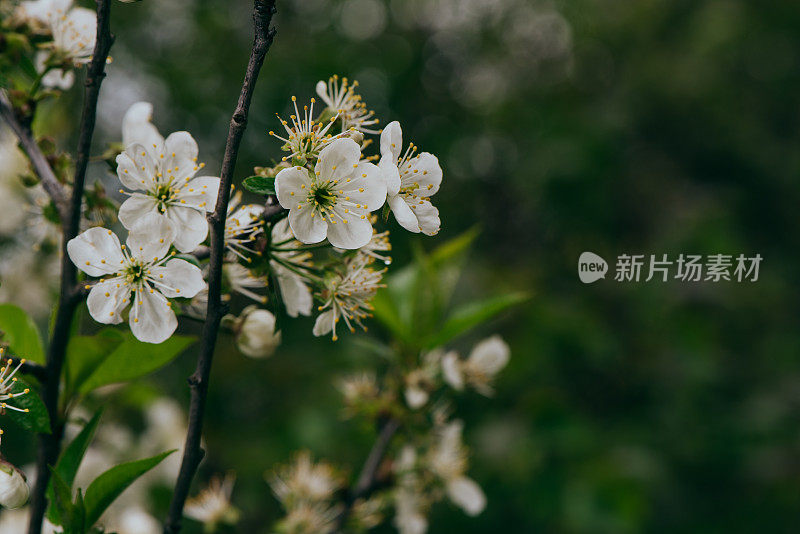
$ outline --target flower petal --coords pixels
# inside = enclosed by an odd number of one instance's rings
[[[403,188],[415,186],[413,193],[418,196],[429,197],[435,194],[439,189],[442,179],[442,170],[436,157],[432,154],[425,152],[415,157],[405,165],[403,167],[401,177],[401,184]]]
[[[327,236],[332,246],[344,249],[358,249],[370,242],[373,232],[372,225],[368,219],[362,219],[357,215],[354,214],[350,215],[344,215],[345,219],[332,220],[327,225]]]
[[[291,209],[301,202],[305,202],[309,188],[312,182],[307,170],[302,167],[291,167],[282,170],[276,175],[275,184],[276,193],[280,204],[286,209]]]
[[[318,181],[339,181],[345,178],[351,174],[355,165],[357,165],[361,156],[360,146],[354,141],[348,138],[341,138],[333,141],[320,152],[318,161],[315,167],[315,172]]]
[[[417,198],[415,201],[409,204],[412,210],[415,214],[417,218],[419,227],[422,233],[430,236],[435,235],[439,232],[441,224],[438,210],[429,200]]]
[[[442,373],[445,381],[452,387],[457,390],[463,390],[464,386],[464,377],[461,368],[461,363],[458,354],[454,350],[444,355],[441,363],[442,367]]]
[[[390,157],[392,162],[396,164],[400,156],[402,148],[402,129],[398,121],[393,121],[386,126],[381,133],[380,144],[380,151],[382,158],[388,156]]]
[[[95,284],[91,290],[87,298],[87,306],[91,316],[97,321],[104,324],[119,324],[122,320],[122,312],[130,302],[130,298],[131,290],[122,277],[116,277],[105,281]]]
[[[148,186],[151,182],[151,176],[145,174],[135,163],[130,154],[123,152],[116,157],[117,169],[117,174],[121,182],[126,188],[136,190],[147,190]]]
[[[194,296],[206,287],[203,277],[201,269],[194,265],[182,259],[171,259],[165,265],[152,268],[148,276],[151,282],[156,289],[169,298],[181,297],[190,298]]]
[[[313,327],[313,335],[319,337],[327,334],[332,331],[335,318],[333,310],[327,310],[318,316]]]
[[[374,211],[382,207],[386,200],[387,196],[387,189],[380,170],[376,165],[366,162],[361,162],[353,170],[352,174],[337,186],[344,196],[349,196],[351,202],[358,203],[368,212]]]
[[[463,509],[466,514],[470,516],[475,516],[481,513],[486,507],[486,496],[478,484],[468,477],[462,476],[448,481],[446,487],[447,494],[452,502]]]
[[[193,208],[187,208],[173,205],[168,208],[166,216],[175,224],[176,234],[174,242],[175,247],[181,252],[185,253],[194,251],[206,238],[208,234],[208,225],[205,214]]]
[[[131,229],[143,219],[151,215],[155,215],[159,214],[156,200],[151,196],[139,193],[134,193],[127,199],[123,203],[120,207],[118,217],[120,221],[127,229]]]
[[[113,232],[104,228],[95,227],[87,230],[78,236],[70,240],[67,245],[67,251],[70,258],[77,267],[90,276],[97,277],[115,273],[124,261],[119,240]]]
[[[211,212],[215,209],[220,183],[219,177],[201,176],[188,181],[180,190],[176,197],[179,202],[187,207],[193,207],[206,212]]]
[[[274,262],[271,264],[276,275],[280,289],[282,299],[286,308],[287,314],[291,317],[296,317],[300,315],[308,316],[311,315],[313,300],[310,288],[306,285],[302,278],[285,268]]]
[[[308,204],[304,204],[302,208],[294,206],[290,211],[288,217],[289,222],[292,232],[297,240],[307,244],[311,244],[320,242],[325,239],[328,229],[328,225],[318,216],[314,216],[314,212]]]
[[[388,195],[391,196],[398,194],[401,182],[400,178],[399,171],[391,155],[385,155],[381,157],[378,165],[381,172],[381,176],[386,186]]]
[[[156,160],[152,154],[141,144],[132,144],[126,148],[125,152],[133,161],[139,175],[139,188],[149,190],[153,189],[159,182]]]
[[[130,253],[134,257],[144,262],[153,262],[165,257],[176,235],[176,231],[172,222],[166,216],[156,213],[152,213],[140,219],[131,229],[126,242]]]
[[[133,144],[138,144],[144,147],[152,153],[154,153],[154,144],[156,148],[163,145],[164,139],[153,124],[151,122],[153,111],[153,105],[147,102],[137,102],[129,107],[125,114],[122,124],[122,138],[123,144],[126,148]]]
[[[198,146],[192,135],[185,131],[171,133],[164,142],[164,157],[161,163],[162,173],[168,179],[179,180],[183,180],[194,175],[198,166],[196,162],[198,155]]]
[[[145,286],[141,291],[137,291],[133,308],[130,313],[129,322],[131,331],[135,337],[141,341],[151,343],[161,343],[170,337],[177,327],[177,319],[166,298],[159,292]]]
[[[390,198],[388,203],[397,221],[402,227],[411,232],[418,233],[421,231],[415,214],[408,205],[404,199],[403,195],[397,195]]]
[[[510,357],[510,349],[507,343],[501,338],[495,335],[482,341],[475,346],[469,355],[468,362],[470,367],[485,375],[492,376],[496,374],[506,366]]]

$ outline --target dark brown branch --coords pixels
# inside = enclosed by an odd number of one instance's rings
[[[51,434],[41,434],[37,460],[37,478],[31,497],[31,511],[28,534],[40,534],[44,515],[47,507],[46,492],[50,477],[50,466],[55,464],[59,456],[63,427],[59,406],[60,379],[75,310],[82,294],[78,289],[76,268],[69,258],[66,248],[68,241],[77,236],[80,229],[81,209],[90,148],[95,126],[97,105],[101,83],[105,76],[106,61],[114,39],[110,32],[110,0],[97,0],[97,36],[92,58],[86,73],[84,98],[76,158],[76,166],[72,192],[67,211],[62,217],[62,236],[61,283],[59,301],[47,358],[47,375],[43,390],[43,398],[51,423]]]
[[[274,38],[275,30],[269,27],[275,10],[275,0],[255,0],[253,16],[254,24],[254,41],[239,99],[230,123],[220,176],[221,182],[214,212],[208,216],[210,227],[209,286],[207,312],[196,369],[189,379],[191,391],[188,428],[183,457],[164,529],[165,534],[174,534],[180,532],[184,505],[193,479],[204,453],[200,445],[208,385],[212,361],[220,323],[224,310],[221,299],[222,269],[224,254],[224,228],[231,190],[233,174],[242,137],[246,128],[249,108],[256,82],[266,54]]]
[[[29,126],[19,120],[8,97],[4,91],[0,91],[0,114],[17,137],[23,149],[28,156],[35,173],[39,178],[44,188],[54,203],[63,222],[67,216],[69,201],[63,185],[58,180],[55,174],[38,145]]]
[[[368,497],[376,488],[378,471],[392,439],[400,427],[400,423],[395,419],[389,419],[383,425],[363,466],[355,486],[349,490],[345,498],[344,508],[337,518],[334,532],[342,532],[353,506],[357,500]]]

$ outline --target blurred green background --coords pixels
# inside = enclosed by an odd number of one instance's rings
[[[791,282],[800,272],[800,149],[800,4],[792,1],[680,0],[343,0],[279,0],[275,39],[259,81],[237,170],[238,180],[280,153],[266,132],[279,124],[273,113],[288,114],[290,94],[303,101],[314,95],[314,83],[334,73],[359,80],[364,99],[384,122],[401,121],[406,139],[439,156],[446,177],[435,199],[444,225],[435,239],[393,231],[395,267],[408,263],[414,241],[430,248],[476,225],[482,228],[457,292],[458,300],[516,290],[528,291],[533,299],[463,341],[462,353],[483,336],[498,332],[511,344],[512,358],[489,401],[469,392],[458,399],[456,415],[466,420],[465,440],[473,448],[471,476],[481,484],[490,500],[485,513],[472,520],[447,503],[435,507],[429,532],[795,532],[800,520],[800,293]],[[375,357],[347,336],[337,343],[311,337],[312,319],[300,319],[285,326],[281,350],[268,361],[252,361],[238,354],[230,337],[222,337],[213,372],[206,425],[207,456],[199,478],[230,469],[239,475],[233,501],[245,514],[239,532],[265,532],[281,512],[262,474],[304,447],[341,465],[360,466],[375,436],[367,425],[343,419],[333,378],[350,370],[374,367]],[[114,3],[112,28],[118,37],[103,88],[97,145],[118,139],[122,114],[130,103],[145,99],[155,103],[155,122],[162,132],[189,129],[210,169],[217,169],[251,43],[250,1],[146,0],[137,4]],[[612,277],[587,286],[576,278],[577,257],[589,249],[612,263],[619,254],[760,254],[765,257],[757,283],[614,282]],[[153,386],[187,405],[185,380],[195,363],[189,352],[150,380]],[[80,110],[75,90],[47,118],[62,129],[64,146],[75,146],[68,125]]]

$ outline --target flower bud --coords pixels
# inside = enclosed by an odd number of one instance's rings
[[[0,459],[0,505],[6,508],[11,509],[20,508],[28,502],[29,494],[29,489],[24,474],[12,464]]]
[[[250,306],[244,310],[239,322],[237,336],[237,345],[240,351],[247,356],[254,358],[264,358],[269,357],[280,343],[281,337],[280,332],[274,332],[276,321],[275,316],[270,312],[254,306]]]

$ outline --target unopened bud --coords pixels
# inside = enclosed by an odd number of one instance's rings
[[[247,356],[254,358],[265,358],[271,356],[280,343],[281,337],[280,332],[275,332],[276,319],[272,313],[266,310],[250,306],[243,311],[240,322],[236,339],[239,350]]]
[[[11,509],[20,508],[28,502],[29,496],[29,489],[24,474],[13,465],[3,460],[0,460],[0,505],[6,508]]]

